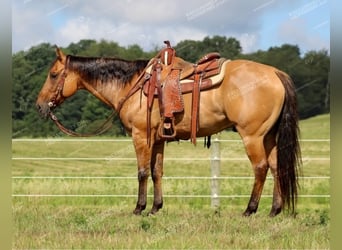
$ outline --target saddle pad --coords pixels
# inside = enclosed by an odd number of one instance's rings
[[[221,83],[225,74],[225,70],[226,66],[230,61],[229,59],[223,62],[220,69],[219,73],[210,77],[203,79],[200,88],[201,91],[207,90]],[[187,79],[183,79],[179,81],[180,85],[181,93],[188,93],[192,91],[194,82],[194,79],[188,78]],[[148,84],[143,85],[143,91],[146,96],[148,92]],[[148,72],[146,73],[151,72],[152,66],[145,71]],[[155,96],[159,95],[158,94],[157,90],[155,90]]]
[[[200,88],[200,90],[206,90],[211,88],[221,83],[225,74],[226,65],[231,61],[229,60],[226,60],[222,65],[219,74],[203,79]],[[184,93],[188,93],[192,91],[192,87],[194,83],[194,80],[192,79],[182,79],[184,80],[180,80],[181,92]]]

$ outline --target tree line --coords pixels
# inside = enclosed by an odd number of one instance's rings
[[[177,56],[194,63],[205,54],[211,52],[219,52],[222,57],[233,59],[248,59],[274,66],[288,73],[294,81],[298,98],[300,119],[303,119],[330,111],[329,106],[330,99],[329,92],[329,79],[330,57],[326,50],[314,51],[308,51],[303,55],[297,45],[285,44],[279,47],[270,47],[267,51],[261,50],[251,53],[243,53],[240,43],[236,38],[221,36],[205,37],[202,41],[184,40],[174,46]],[[42,43],[27,50],[17,52],[12,55],[12,77],[13,81],[12,92],[12,138],[25,137],[58,137],[63,135],[56,127],[53,122],[41,119],[35,107],[36,98],[47,76],[48,70],[55,58],[55,46],[48,43]],[[88,132],[93,130],[109,116],[112,111],[93,96],[85,91],[80,91],[73,96],[66,100],[61,106],[57,108],[55,113],[66,126],[78,132]],[[124,47],[113,41],[85,39],[61,49],[67,54],[86,56],[99,56],[123,58],[127,60],[144,59],[149,59],[155,56],[164,45],[157,46],[152,50],[146,52],[137,44]],[[116,115],[113,120],[113,126],[105,135],[115,136],[125,134],[119,119]]]

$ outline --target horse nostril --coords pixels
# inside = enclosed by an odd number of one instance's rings
[[[38,104],[37,102],[36,106],[37,110],[40,114],[43,117],[47,117],[48,114],[50,110],[50,106],[49,108],[48,105],[44,104]]]

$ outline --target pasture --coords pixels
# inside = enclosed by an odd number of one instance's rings
[[[238,134],[231,132],[224,132],[219,135],[221,164],[219,184],[220,192],[220,208],[211,208],[211,191],[210,164],[211,150],[203,147],[200,140],[195,148],[190,142],[168,143],[165,150],[164,179],[163,183],[164,199],[164,206],[156,216],[136,216],[131,213],[135,206],[138,186],[134,148],[131,141],[126,138],[98,138],[75,140],[69,137],[34,140],[12,140],[12,175],[14,235],[13,240],[13,249],[256,249],[329,249],[330,207],[329,185],[330,167],[330,115],[323,115],[300,122],[302,155],[303,162],[296,218],[283,213],[274,218],[269,218],[268,214],[271,207],[273,182],[270,173],[265,185],[258,212],[250,217],[240,216],[247,205],[253,182],[253,173]],[[152,206],[152,181],[149,181],[149,198],[147,210]]]

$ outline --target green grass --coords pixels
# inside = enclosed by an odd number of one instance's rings
[[[134,216],[128,213],[132,208],[126,203],[118,205],[108,205],[88,203],[88,206],[83,203],[71,205],[66,202],[62,205],[54,200],[48,200],[44,202],[30,201],[31,207],[25,207],[28,201],[20,199],[17,203],[15,214],[21,216],[20,220],[16,221],[16,227],[20,234],[16,233],[14,248],[47,248],[70,249],[74,248],[81,249],[106,249],[110,248],[125,249],[155,248],[162,249],[170,248],[177,249],[213,249],[220,248],[241,249],[294,248],[317,249],[329,247],[329,215],[327,209],[305,209],[295,219],[282,214],[275,218],[269,218],[263,212],[247,218],[242,217],[232,206],[215,213],[210,207],[197,208],[193,206],[180,203],[176,206],[171,204],[156,216],[147,217],[143,216]]]
[[[210,195],[210,179],[163,179],[164,207],[156,216],[134,216],[132,212],[136,202],[137,186],[135,156],[131,142],[72,142],[43,141],[27,142],[13,141],[12,147],[13,157],[103,157],[108,160],[39,161],[35,160],[13,160],[12,170],[13,176],[114,176],[135,177],[127,179],[13,179],[13,194],[45,194],[118,195],[123,194],[134,195],[129,197],[13,197],[13,216],[14,226],[13,249],[166,249],[329,249],[330,207],[328,197],[299,198],[296,218],[283,213],[274,218],[267,217],[273,199],[264,195],[260,202],[258,213],[247,218],[241,216],[248,202],[249,197],[235,198],[221,198],[219,210],[211,208],[210,198],[181,198],[167,197],[175,194]],[[210,176],[210,150],[204,149],[199,142],[196,148],[188,142],[171,143],[166,146],[164,170],[165,176]],[[330,141],[310,142],[302,141],[303,169],[304,176],[330,176]],[[245,157],[242,142],[221,142],[221,157],[226,160],[221,161],[221,176],[253,176],[252,170],[248,161],[231,161],[232,158]],[[329,114],[301,121],[301,139],[329,139]],[[220,195],[249,194],[252,187],[253,179],[242,180],[229,179],[220,181]],[[300,179],[300,195],[314,194],[319,195],[329,194],[329,179]],[[273,186],[273,179],[267,179],[263,194],[271,195]],[[220,139],[240,139],[236,133],[226,132],[220,134]],[[209,159],[205,161],[176,161],[175,158],[199,158]],[[152,203],[152,183],[150,180],[149,187],[148,210]],[[119,157],[133,160],[112,160]]]

